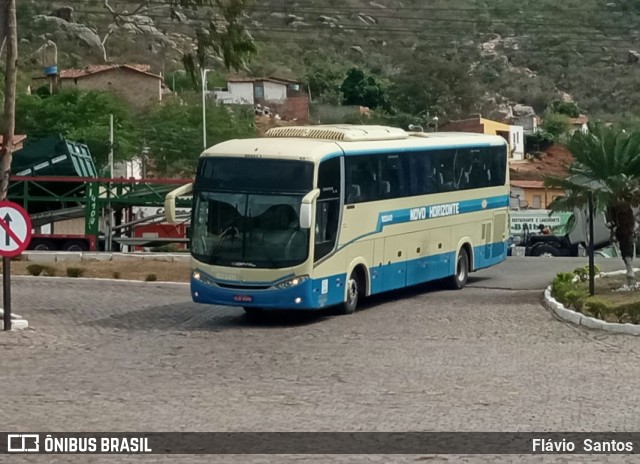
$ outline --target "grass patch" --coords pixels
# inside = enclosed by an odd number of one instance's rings
[[[588,316],[600,319],[609,322],[640,324],[640,291],[630,291],[616,292],[627,283],[626,275],[602,276],[595,280],[595,296],[589,296],[588,268],[578,268],[572,273],[561,273],[557,274],[551,285],[551,294],[554,298],[565,306]],[[637,273],[636,278],[640,277]]]

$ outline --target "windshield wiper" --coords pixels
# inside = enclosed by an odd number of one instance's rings
[[[216,258],[222,247],[226,241],[230,237],[235,238],[239,234],[239,230],[234,226],[229,226],[224,230],[220,236],[220,238],[216,244],[216,246],[213,250],[209,257],[209,261],[212,265],[215,258]]]

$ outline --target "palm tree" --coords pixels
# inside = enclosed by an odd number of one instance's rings
[[[551,209],[560,210],[571,210],[576,207],[583,208],[587,205],[589,191],[593,194],[595,210],[605,211],[611,229],[619,244],[622,257],[626,267],[627,284],[631,286],[635,284],[635,276],[633,270],[635,219],[633,208],[640,206],[640,132],[631,133],[597,124],[589,124],[587,132],[577,131],[568,141],[567,146],[575,158],[575,162],[570,166],[568,178],[549,176],[544,179],[547,187],[561,188],[566,192],[566,196],[556,199],[551,205]]]

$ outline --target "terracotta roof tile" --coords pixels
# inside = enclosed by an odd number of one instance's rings
[[[60,78],[67,79],[71,79],[83,77],[112,69],[118,69],[122,68],[129,69],[150,75],[151,76],[160,78],[160,76],[150,73],[151,66],[144,64],[126,64],[122,65],[118,64],[112,65],[90,65],[84,68],[74,68],[62,70],[60,72]]]

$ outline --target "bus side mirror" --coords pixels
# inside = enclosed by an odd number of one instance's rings
[[[306,194],[301,203],[299,223],[302,229],[310,229],[312,225],[312,210],[313,202],[319,197],[320,193],[320,189],[315,189]]]
[[[171,224],[176,224],[176,212],[175,199],[180,196],[189,195],[193,190],[193,184],[186,184],[170,192],[165,198],[165,217],[167,222]]]

